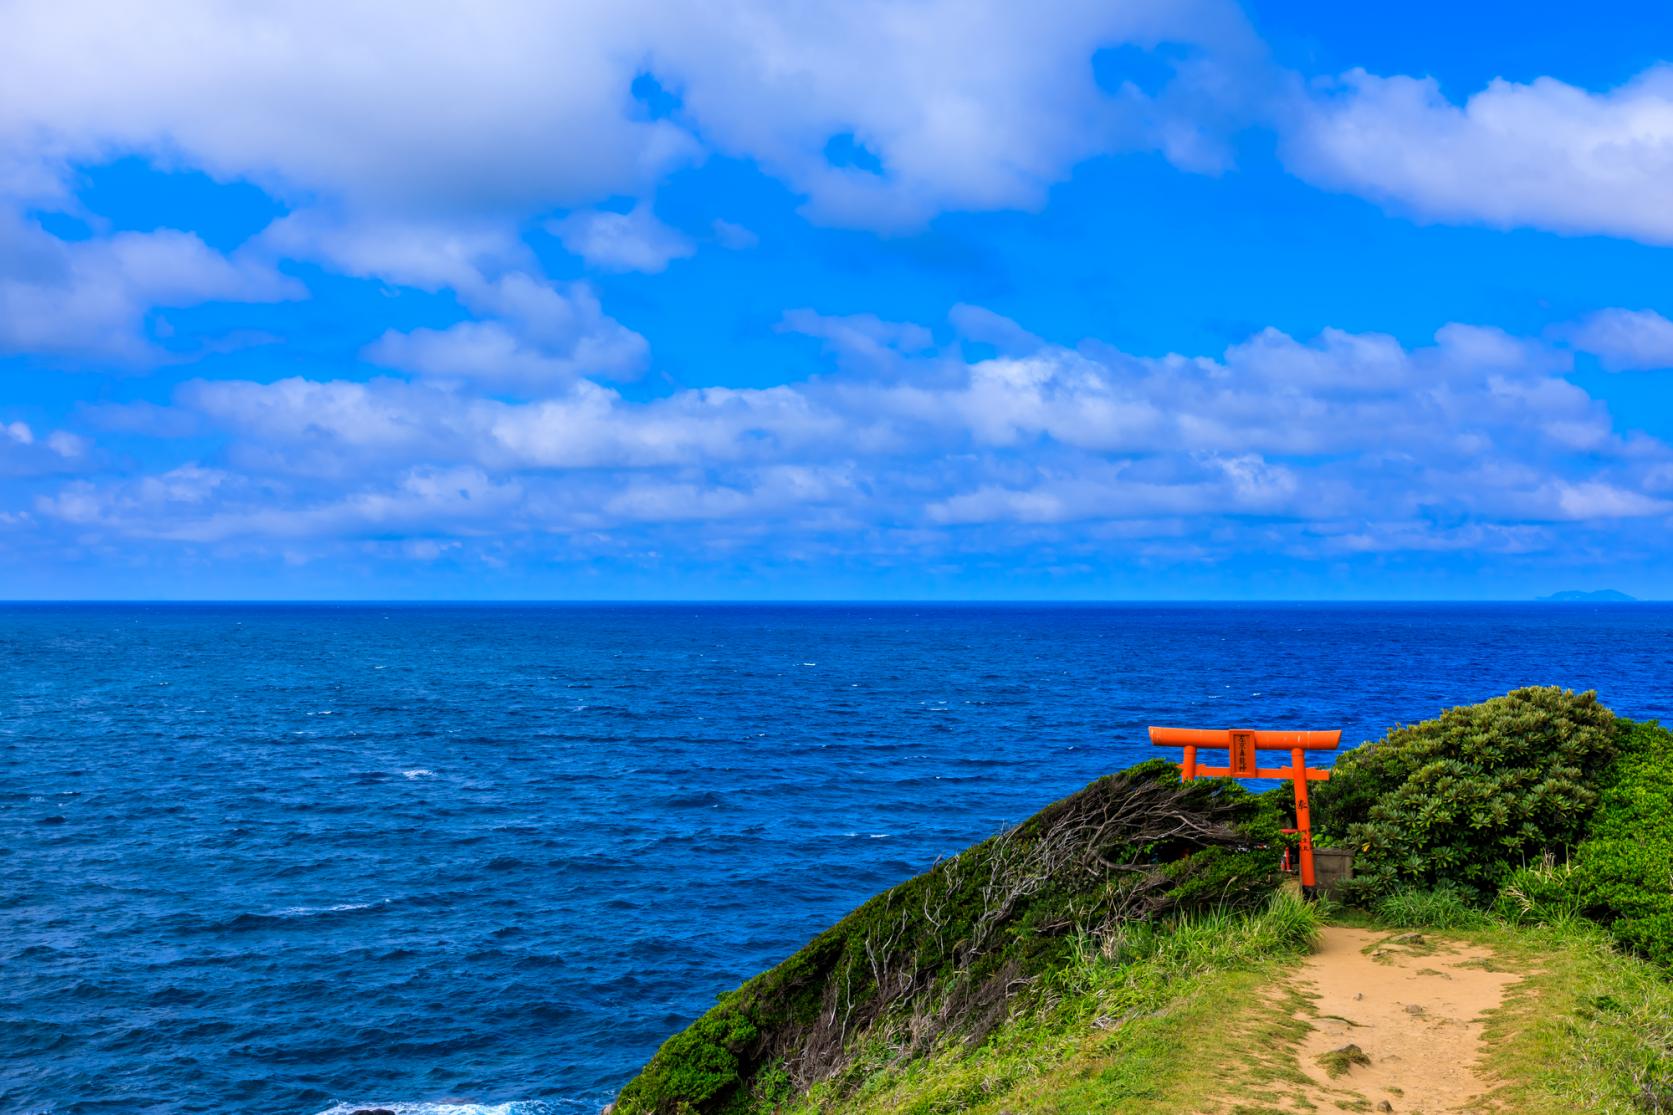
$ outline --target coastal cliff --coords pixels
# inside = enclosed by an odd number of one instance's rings
[[[1673,1111],[1673,890],[1673,733],[1617,718],[1591,694],[1532,687],[1399,729],[1346,755],[1317,798],[1323,840],[1354,847],[1364,869],[1346,893],[1358,910],[1303,903],[1278,872],[1287,787],[1259,795],[1220,779],[1180,783],[1175,765],[1155,760],[1099,780],[1022,823],[873,898],[788,959],[744,984],[667,1042],[617,1096],[613,1115],[842,1115],[871,1111],[936,1112],[1267,1110],[1283,1095],[1362,1110],[1400,1098],[1397,1045],[1385,1035],[1374,1070],[1356,1043],[1327,1051],[1328,1074],[1298,1058],[1342,1019],[1316,1006],[1322,989],[1293,975],[1328,920],[1367,936],[1365,949],[1422,982],[1446,965],[1422,959],[1436,950],[1513,973],[1467,1020],[1483,1066],[1461,1084],[1529,1111]],[[1375,930],[1422,928],[1445,936],[1408,933],[1374,938]],[[1230,1044],[1238,1056],[1218,1069],[1214,1050]],[[1338,1082],[1336,1068],[1365,1078]]]
[[[1076,940],[1113,938],[1127,924],[1205,908],[1249,909],[1262,904],[1279,883],[1278,813],[1272,802],[1224,781],[1179,782],[1177,766],[1156,760],[1097,781],[1018,825],[875,897],[785,961],[729,994],[683,1032],[670,1039],[618,1097],[614,1115],[673,1112],[716,1113],[767,1109],[820,1083],[840,1082],[870,1044],[883,1043],[909,1057],[952,1043],[974,1047],[1008,1016],[1019,999],[1036,992],[1040,976],[1061,965]]]

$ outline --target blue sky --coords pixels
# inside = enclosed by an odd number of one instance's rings
[[[1523,598],[1572,587],[1669,597],[1673,588],[1673,9],[1651,4],[1512,5],[1136,2],[665,3],[292,5],[264,13],[210,0],[137,6],[0,1],[0,598]]]

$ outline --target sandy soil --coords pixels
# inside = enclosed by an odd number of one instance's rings
[[[1468,948],[1425,934],[1328,927],[1323,930],[1320,949],[1306,960],[1297,979],[1299,988],[1315,999],[1312,1031],[1299,1048],[1300,1066],[1323,1088],[1346,1089],[1365,1097],[1377,1110],[1434,1115],[1460,1111],[1490,1090],[1494,1082],[1481,1068],[1483,1016],[1502,1003],[1506,989],[1522,977],[1472,966],[1492,957],[1488,950]],[[1332,1080],[1319,1060],[1320,1055],[1352,1043],[1360,1048],[1370,1061]]]

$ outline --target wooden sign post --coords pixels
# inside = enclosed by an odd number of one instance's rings
[[[1153,745],[1183,748],[1182,779],[1189,780],[1202,775],[1237,778],[1293,779],[1297,828],[1300,839],[1300,870],[1302,886],[1311,894],[1315,883],[1307,782],[1330,779],[1327,769],[1309,768],[1306,764],[1307,750],[1334,750],[1339,746],[1341,731],[1291,731],[1231,729],[1223,730],[1152,727],[1148,729]],[[1287,750],[1291,756],[1290,767],[1259,768],[1256,755],[1259,750]],[[1201,766],[1197,761],[1198,748],[1228,751],[1228,766]]]

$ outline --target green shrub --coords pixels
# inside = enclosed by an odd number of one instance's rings
[[[1542,686],[1520,689],[1477,705],[1449,709],[1436,719],[1391,730],[1383,740],[1344,753],[1314,795],[1314,824],[1355,848],[1354,879],[1346,893],[1369,902],[1405,886],[1427,890],[1444,881],[1478,901],[1491,898],[1511,871],[1550,850],[1564,852],[1579,841],[1598,798],[1597,779],[1617,750],[1619,730],[1614,715],[1591,694]]]
[[[1588,915],[1608,926],[1616,940],[1664,966],[1673,967],[1673,734],[1658,724],[1624,722],[1621,754],[1603,775],[1599,804],[1588,828],[1588,838],[1575,853],[1579,899]]]

